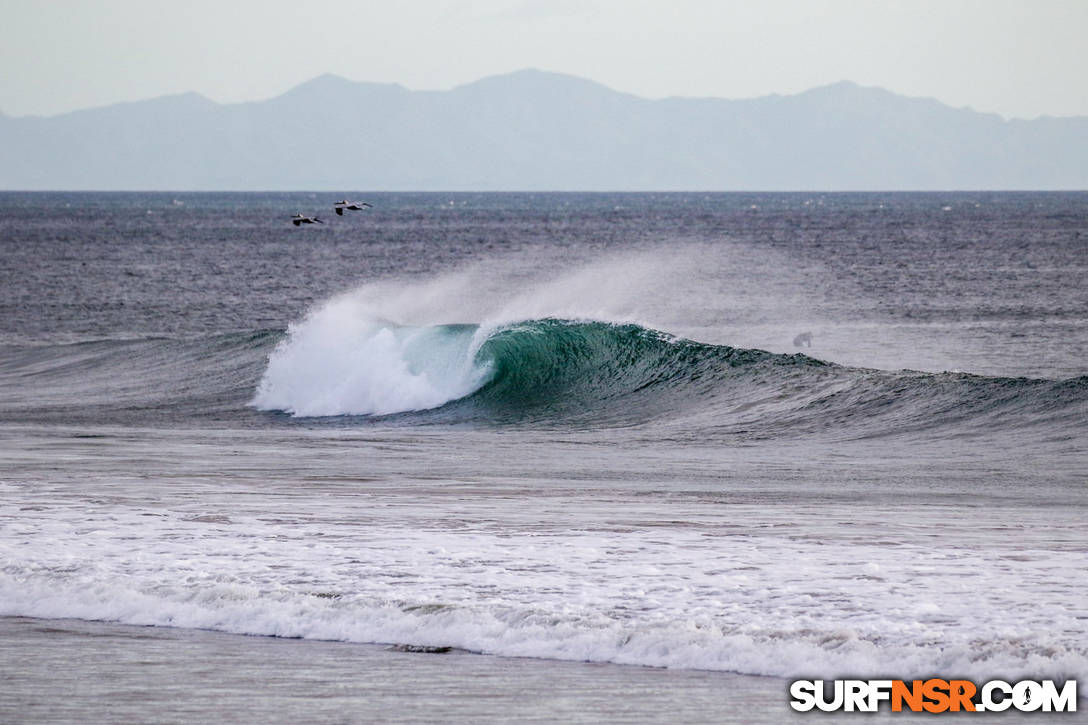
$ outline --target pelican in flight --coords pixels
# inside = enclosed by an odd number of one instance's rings
[[[291,218],[292,222],[296,227],[302,224],[311,224],[316,223],[323,224],[325,223],[315,216],[306,216],[300,213],[298,213]]]
[[[370,208],[373,206],[366,202],[350,202],[346,200],[342,200],[335,203],[334,207],[336,214],[342,216],[345,209],[359,211],[365,208]]]

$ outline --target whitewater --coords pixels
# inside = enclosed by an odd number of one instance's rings
[[[1085,194],[596,195],[372,194],[373,214],[311,231],[276,223],[309,201],[308,194],[66,195],[67,208],[42,215],[47,198],[3,193],[0,227],[10,264],[0,272],[0,615],[380,645],[558,662],[589,662],[788,679],[849,677],[1087,678],[1088,458],[1088,300],[1081,280],[1088,263],[1080,238],[1088,212]],[[786,699],[772,693],[757,712],[770,723],[786,713]],[[198,673],[178,663],[180,681]]]

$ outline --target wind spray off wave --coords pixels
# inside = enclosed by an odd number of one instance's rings
[[[302,417],[369,416],[419,412],[413,422],[539,423],[548,426],[627,426],[669,422],[703,437],[731,439],[810,436],[841,438],[929,435],[951,428],[962,434],[989,434],[1000,430],[1065,435],[1088,408],[1088,380],[1083,378],[1060,381],[986,377],[962,374],[872,370],[835,365],[800,354],[790,355],[693,341],[632,323],[546,318],[496,324],[447,324],[407,326],[377,319],[356,297],[336,298],[294,327],[272,353],[252,406]]]
[[[282,410],[297,416],[379,415],[434,408],[473,392],[489,378],[489,367],[475,362],[475,325],[449,325],[410,327],[372,318],[356,300],[346,297],[332,301],[289,329],[288,337],[273,352],[252,404],[259,409]]]
[[[290,329],[287,337],[272,354],[252,404],[259,409],[284,411],[296,416],[381,415],[433,409],[467,397],[493,414],[531,409],[565,417],[577,410],[598,410],[618,401],[641,410],[628,411],[648,417],[666,407],[662,398],[672,398],[674,403],[702,396],[707,386],[728,378],[732,369],[757,363],[823,365],[814,359],[693,342],[632,323],[546,318],[503,323],[403,325],[379,318],[356,296],[345,296],[333,300]]]
[[[422,280],[371,282],[321,305],[288,329],[288,337],[274,350],[251,405],[259,409],[284,411],[297,416],[376,415],[432,409],[471,394],[492,379],[493,367],[480,350],[491,333],[511,322],[552,317],[630,320],[632,288],[646,293],[645,279],[661,271],[657,258],[637,257],[622,261],[606,260],[587,265],[578,272],[551,279],[541,271],[542,260],[523,260],[515,266],[505,262],[481,264]],[[481,324],[442,324],[450,322],[485,321]]]

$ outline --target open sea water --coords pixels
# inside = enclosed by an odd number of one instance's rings
[[[365,194],[373,209],[334,216],[329,193],[1,193],[0,212],[0,614],[30,652],[46,653],[41,633],[88,632],[89,624],[43,628],[43,618],[312,640],[310,664],[357,656],[323,640],[400,646],[396,653],[455,679],[466,658],[500,671],[532,659],[667,668],[634,690],[666,696],[701,671],[773,684],[760,704],[725,684],[713,721],[776,721],[788,715],[786,680],[858,677],[1080,680],[1088,684],[1088,193],[762,194]],[[0,710],[45,719],[56,659],[41,655]],[[180,656],[204,641],[155,635],[179,656],[162,681],[237,674],[237,663]],[[352,718],[380,720],[391,701],[350,702]],[[590,698],[580,716],[607,720],[618,712]],[[452,648],[459,664],[434,665],[427,648]],[[510,697],[514,686],[499,678],[480,698]],[[100,720],[141,719],[132,709],[98,711]],[[457,710],[438,720],[479,721],[482,713]],[[213,702],[208,712],[177,710],[176,717],[226,716]],[[293,227],[295,212],[317,215],[326,223]],[[0,664],[20,672],[11,646]],[[575,682],[557,671],[541,681]]]

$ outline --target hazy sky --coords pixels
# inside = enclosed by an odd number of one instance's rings
[[[738,98],[797,91],[845,79],[913,96],[933,96],[949,104],[1025,118],[1041,115],[1088,115],[1088,0],[379,0],[183,0],[0,0],[4,28],[0,45],[0,111],[9,115],[50,114],[110,103],[194,90],[222,103],[270,98],[320,73],[331,72],[353,80],[401,83],[410,89],[447,89],[485,76],[531,67],[578,75],[642,97],[703,96]]]

